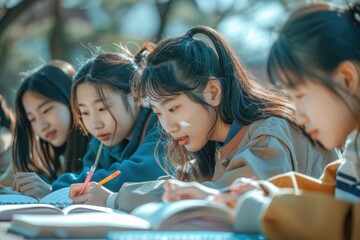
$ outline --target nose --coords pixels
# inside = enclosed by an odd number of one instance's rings
[[[179,124],[178,124],[174,121],[170,120],[172,119],[167,118],[165,119],[160,120],[160,123],[165,131],[165,132],[169,134],[177,132],[179,129]]]
[[[98,114],[92,114],[91,120],[90,121],[90,125],[91,129],[96,130],[100,129],[104,127],[104,124],[100,117],[99,118]]]
[[[37,120],[37,125],[38,129],[42,132],[46,130],[47,130],[50,125],[49,122],[42,118],[39,118],[38,122]]]

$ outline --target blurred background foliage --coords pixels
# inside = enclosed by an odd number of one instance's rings
[[[266,81],[266,60],[269,49],[276,36],[276,32],[281,26],[290,12],[299,5],[310,1],[292,0],[117,0],[0,0],[0,94],[4,95],[9,105],[13,107],[14,95],[21,80],[21,73],[32,69],[52,59],[61,59],[72,63],[77,70],[80,66],[83,60],[91,56],[91,52],[95,51],[99,46],[105,51],[115,51],[119,49],[113,44],[122,44],[135,53],[143,41],[154,41],[183,34],[192,26],[205,25],[216,28],[227,40],[247,67],[259,78]],[[346,4],[345,0],[337,0],[331,2]]]

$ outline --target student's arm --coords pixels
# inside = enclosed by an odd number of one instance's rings
[[[159,177],[165,174],[161,168],[156,162],[154,154],[154,150],[158,140],[158,131],[154,128],[148,131],[144,139],[132,156],[129,157],[121,162],[113,163],[109,169],[98,169],[94,174],[92,180],[98,182],[117,170],[121,170],[121,174],[119,176],[105,184],[104,187],[112,191],[118,191],[122,185],[126,182],[138,182],[157,179]]]
[[[72,184],[77,183],[82,183],[85,179],[89,170],[91,165],[93,164],[96,157],[97,151],[97,147],[96,149],[97,143],[95,138],[92,138],[89,143],[89,145],[85,154],[82,159],[83,163],[83,167],[82,171],[78,174],[72,173],[64,173],[59,176],[57,180],[55,180],[52,184],[52,190],[54,191],[63,188],[68,187]]]
[[[154,151],[156,145],[159,137],[157,126],[154,125],[148,129],[146,135],[134,154],[120,162],[115,162],[107,169],[97,169],[94,174],[91,180],[92,181],[98,182],[117,170],[121,171],[120,175],[103,186],[112,191],[118,191],[125,182],[138,182],[156,179],[165,174],[155,160]],[[53,184],[53,190],[64,187],[67,187],[74,183],[82,183],[85,179],[89,168],[85,168],[79,175],[71,174],[64,174],[57,179]],[[86,158],[92,157],[95,153],[95,152],[87,154]]]
[[[268,181],[279,187],[284,188],[293,188],[299,190],[322,192],[332,194],[334,195],[335,186],[336,182],[336,173],[340,165],[345,160],[341,159],[331,163],[327,165],[322,176],[318,179],[314,178],[295,172],[290,172],[278,175],[268,179]]]
[[[272,199],[262,216],[261,225],[262,230],[269,239],[354,239],[359,239],[358,223],[360,211],[356,211],[360,206],[359,202],[354,208],[349,202],[334,199],[331,195],[313,192],[302,192],[298,194],[291,193],[279,194]],[[357,234],[357,238],[354,236],[350,237],[351,233],[351,220],[353,225],[353,233]],[[353,214],[351,219],[351,214]]]

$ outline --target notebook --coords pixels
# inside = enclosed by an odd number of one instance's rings
[[[242,234],[227,232],[202,231],[201,231],[113,231],[108,234],[107,239],[110,240],[135,240],[133,239],[142,240],[265,240],[265,236],[260,234]]]
[[[150,229],[150,224],[146,221],[140,218],[124,213],[106,213],[93,212],[89,213],[80,213],[65,215],[33,215],[17,214],[13,216],[12,222],[8,230],[10,232],[22,235],[27,238],[40,238],[44,239],[63,238],[80,238],[84,239],[101,238],[105,238],[108,232],[118,230]]]
[[[141,206],[135,209],[129,214],[99,213],[87,213],[90,215],[84,215],[84,213],[65,215],[30,215],[16,214],[13,216],[10,231],[31,238],[55,238],[63,236],[74,238],[106,237],[106,235],[109,231],[122,230],[191,230],[232,231],[232,215],[231,210],[224,205],[216,204],[203,200],[185,200],[171,203],[149,203]]]
[[[30,196],[28,196],[16,193],[16,192],[12,194],[0,194],[0,205],[22,204],[33,204],[35,203],[50,204],[60,208],[63,208],[68,206],[72,203],[72,199],[70,199],[68,195],[69,195],[70,187],[66,187],[68,188],[63,188],[50,193],[39,200]]]
[[[58,238],[62,237],[75,238],[87,238],[94,237],[105,238],[109,231],[130,230],[182,231],[212,231],[231,232],[235,229],[235,211],[222,204],[210,202],[205,200],[184,200],[180,201],[168,203],[155,202],[145,204],[136,208],[129,214],[99,213],[88,213],[88,216],[84,213],[65,215],[14,215],[9,230],[29,238]]]
[[[60,215],[64,215],[77,213],[92,212],[105,212],[109,213],[116,212],[126,213],[121,211],[105,207],[90,205],[81,204],[73,205],[68,206],[62,209],[50,204],[43,204],[24,204],[4,205],[0,206],[0,221],[10,221],[15,214],[20,214],[43,215],[51,215],[55,214]]]

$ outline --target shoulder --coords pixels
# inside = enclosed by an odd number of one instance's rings
[[[257,137],[262,135],[266,135],[275,137],[279,138],[288,137],[294,135],[299,135],[299,134],[304,137],[306,137],[301,133],[300,129],[296,128],[296,127],[291,125],[289,121],[282,118],[276,117],[270,117],[265,119],[259,120],[249,125],[248,134],[253,137]]]

